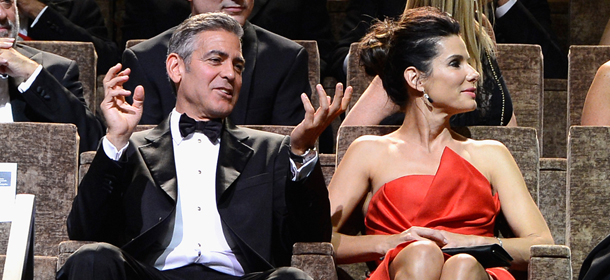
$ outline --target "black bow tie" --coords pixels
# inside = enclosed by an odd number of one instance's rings
[[[185,114],[182,114],[180,118],[179,124],[179,128],[181,136],[185,137],[197,131],[198,131],[204,134],[209,138],[212,143],[216,143],[220,135],[222,128],[222,122],[218,119],[213,119],[209,121],[196,121]]]

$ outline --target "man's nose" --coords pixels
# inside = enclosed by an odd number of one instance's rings
[[[4,23],[5,19],[7,19],[7,9],[6,9],[0,5],[0,19],[1,23]]]
[[[224,63],[221,70],[221,76],[229,80],[234,80],[236,75],[236,73],[234,65],[231,63]]]

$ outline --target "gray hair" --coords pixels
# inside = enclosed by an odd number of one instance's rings
[[[189,65],[192,53],[196,47],[197,39],[196,35],[204,31],[213,31],[224,30],[233,33],[241,39],[243,35],[243,30],[239,23],[229,15],[218,12],[206,13],[195,15],[190,17],[180,24],[174,32],[169,42],[168,54],[175,53],[182,58],[187,66]]]

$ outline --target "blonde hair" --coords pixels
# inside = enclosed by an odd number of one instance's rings
[[[452,16],[460,25],[460,32],[465,43],[468,51],[471,57],[470,61],[474,68],[480,73],[482,73],[482,68],[481,57],[485,52],[490,54],[495,55],[495,44],[489,35],[482,26],[481,21],[484,17],[486,6],[482,4],[483,0],[407,0],[405,11],[409,9],[426,6],[436,7]],[[478,83],[483,83],[481,78]]]

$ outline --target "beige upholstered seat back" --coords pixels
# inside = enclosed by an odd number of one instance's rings
[[[321,79],[320,68],[320,58],[317,41],[313,40],[293,40],[297,43],[304,47],[308,54],[308,77],[312,92],[312,99],[315,97],[317,100],[316,90],[315,88],[317,84],[319,84]],[[317,103],[313,103],[315,107]]]
[[[38,256],[57,256],[57,245],[62,241],[67,240],[66,219],[71,207],[75,192],[77,182],[78,154],[78,143],[76,126],[69,124],[30,123],[23,122],[19,123],[0,123],[0,162],[17,162],[17,193],[27,193],[36,195],[36,208],[34,254]],[[7,233],[3,227],[0,231],[0,240],[7,240]],[[1,244],[0,253],[5,251],[5,244]]]
[[[589,88],[599,67],[604,63],[610,59],[610,46],[578,46],[572,45],[568,57],[569,61],[568,80],[568,102],[569,110],[567,127],[569,128],[572,125],[580,125],[581,117],[585,99]]]
[[[83,95],[90,110],[95,114],[100,103],[96,102],[95,92],[96,86],[96,75],[97,55],[93,43],[89,42],[55,41],[24,41],[22,43],[40,50],[56,54],[67,58],[76,61],[80,74],[79,79],[83,85]]]
[[[610,137],[610,126],[574,126],[570,128],[568,141],[567,174],[568,187],[567,192],[567,210],[568,214],[567,225],[566,244],[572,249],[572,265],[576,276],[580,270],[583,261],[594,246],[607,236],[610,232],[610,149],[608,145]]]
[[[544,90],[543,65],[543,61],[541,48],[537,45],[517,44],[497,44],[497,60],[501,72],[511,96],[514,112],[519,126],[526,127],[532,127],[536,129],[539,142],[542,143],[543,131]]]
[[[352,108],[373,79],[374,77],[366,74],[364,68],[360,63],[360,60],[358,50],[358,43],[351,43],[349,54],[347,66],[347,71],[346,84],[353,87],[353,92],[348,111]]]
[[[602,35],[608,19],[608,14],[610,14],[610,1],[604,0],[569,0],[569,44],[574,45],[593,45],[598,44]]]

